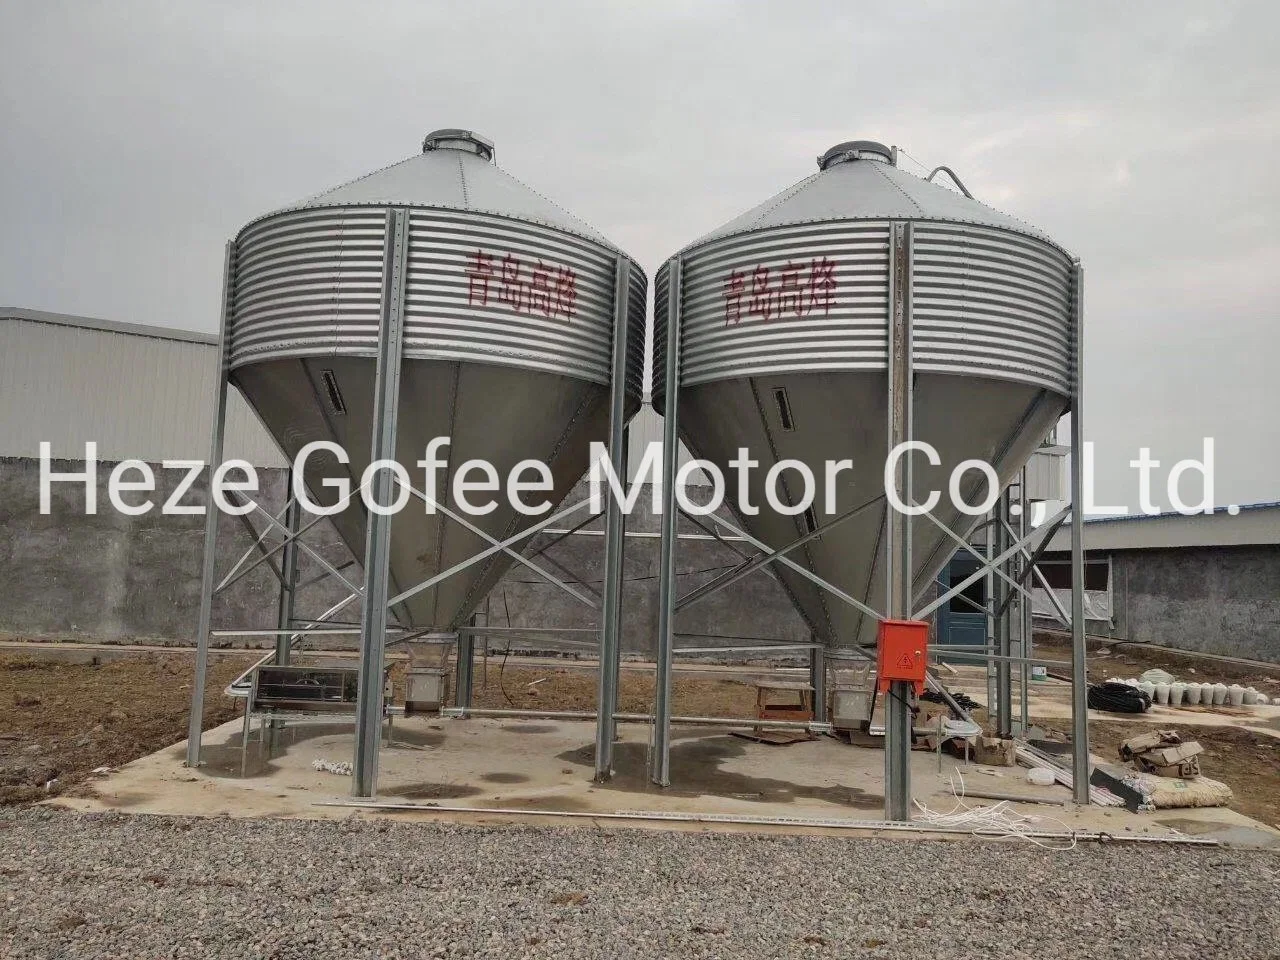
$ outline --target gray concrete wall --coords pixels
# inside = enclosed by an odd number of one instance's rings
[[[681,611],[677,620],[677,632],[731,638],[741,637],[809,643],[810,633],[777,581],[765,568]],[[557,625],[580,627],[597,626],[596,612],[565,595],[561,590],[524,568],[514,567],[489,595],[486,608],[490,625],[532,626]],[[656,644],[660,543],[659,539],[628,537],[624,554],[624,609],[623,648],[625,653],[653,656]],[[737,564],[742,556],[733,549],[713,540],[680,540],[676,556],[678,591],[682,595]],[[555,571],[559,576],[587,582],[594,591],[602,590],[603,538],[598,536],[572,536],[560,540],[547,555],[564,569]],[[652,500],[646,484],[635,511],[627,519],[629,532],[658,533],[661,519],[647,509]],[[565,500],[570,504],[589,495],[585,480]],[[694,523],[682,517],[679,530],[683,534],[704,534]],[[679,642],[686,646],[715,646],[714,640],[688,638]],[[533,542],[534,551],[554,537],[538,537]],[[603,524],[597,519],[584,529],[600,531]],[[748,546],[738,544],[739,549],[751,554]]]
[[[137,517],[121,515],[110,506],[105,488],[112,464],[98,465],[98,514],[86,516],[82,485],[54,483],[50,516],[39,513],[39,463],[29,458],[0,458],[0,633],[21,637],[189,643],[195,628],[199,597],[203,516],[165,516],[156,511]],[[682,632],[807,642],[809,633],[774,578],[763,570],[682,613],[677,628]],[[515,567],[480,607],[492,626],[597,627],[597,614],[522,567]],[[656,635],[659,540],[629,538],[624,557],[624,650],[629,654],[651,655]],[[214,627],[247,629],[275,627],[277,582],[264,564],[216,598]],[[601,588],[604,538],[574,535],[549,548],[548,556],[563,567],[556,575]],[[738,562],[739,556],[721,543],[682,540],[676,559],[682,594]],[[218,571],[224,574],[253,541],[238,518],[220,517]],[[347,590],[330,579],[300,590],[297,616],[314,616],[345,596]],[[334,565],[351,557],[326,520],[305,537]],[[285,472],[278,469],[259,469],[263,505],[274,514],[285,501]],[[169,495],[181,475],[157,468],[157,505]],[[629,520],[631,530],[657,532],[659,518],[639,509]],[[303,554],[299,578],[303,582],[320,572],[319,565]],[[59,460],[53,468],[60,472],[84,469],[81,463]],[[223,640],[220,645],[269,644],[267,637],[254,640]],[[197,486],[184,502],[203,503],[203,486]],[[353,604],[342,616],[358,621],[359,607]],[[354,582],[361,582],[358,566],[345,571]],[[699,532],[692,524],[682,521],[681,532]],[[586,496],[585,483],[569,496]],[[552,537],[533,541],[534,550]]]
[[[1132,550],[1113,553],[1112,578],[1116,637],[1223,655],[1280,662],[1280,545]]]
[[[86,514],[83,484],[52,483],[49,515],[39,512],[39,461],[27,458],[0,458],[0,633],[32,638],[190,642],[195,628],[199,601],[204,520],[203,516],[165,516],[157,510],[182,478],[179,472],[155,468],[158,492],[151,498],[158,508],[142,516],[123,516],[110,505],[106,489],[112,463],[99,463],[96,514]],[[263,629],[275,626],[278,581],[264,563],[217,597],[214,609],[214,625]],[[252,537],[237,518],[223,515],[219,527],[219,571],[224,574],[252,544]],[[339,587],[323,582],[299,592],[298,614],[315,615],[347,594]],[[331,562],[344,562],[349,556],[326,520],[308,535],[308,540]],[[285,472],[279,469],[259,469],[264,503],[274,514],[284,502]],[[301,581],[320,571],[319,566],[305,556],[299,564]],[[53,461],[56,472],[83,471],[81,461]],[[183,503],[203,503],[205,485],[200,483],[184,499]],[[126,502],[141,503],[142,494],[125,494]],[[259,530],[265,524],[260,516],[252,519]]]

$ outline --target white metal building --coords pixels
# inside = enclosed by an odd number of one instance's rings
[[[208,335],[165,328],[120,323],[17,308],[0,308],[0,456],[38,458],[41,441],[49,441],[53,458],[83,460],[86,441],[97,442],[99,460],[207,459],[214,397],[216,339]],[[229,394],[225,449],[227,458],[243,458],[260,467],[285,465],[276,445],[237,391]]]

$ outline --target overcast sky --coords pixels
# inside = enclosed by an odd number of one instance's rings
[[[222,245],[249,218],[415,153],[425,132],[440,126],[471,127],[496,141],[498,163],[599,228],[652,272],[672,251],[813,171],[815,155],[844,139],[869,138],[900,145],[922,164],[951,164],[978,198],[1040,226],[1083,259],[1086,270],[1086,435],[1098,443],[1098,500],[1137,505],[1136,482],[1127,462],[1146,444],[1164,464],[1199,453],[1202,436],[1217,438],[1217,503],[1280,500],[1280,82],[1276,40],[1280,17],[1273,4],[872,4],[663,2],[562,4],[68,3],[11,0],[0,7],[0,303],[209,332],[217,323]]]

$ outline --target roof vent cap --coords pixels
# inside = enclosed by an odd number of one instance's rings
[[[891,148],[877,142],[868,140],[854,140],[844,142],[833,146],[817,159],[818,169],[823,170],[840,163],[858,160],[871,160],[896,165],[896,148]]]
[[[441,128],[431,132],[424,138],[422,149],[424,153],[434,150],[452,149],[472,153],[488,161],[494,161],[494,145],[492,141],[472,131],[458,128]]]

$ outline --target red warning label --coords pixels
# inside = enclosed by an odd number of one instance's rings
[[[910,670],[914,668],[915,664],[914,659],[910,653],[902,652],[896,661],[896,665],[901,668]]]

